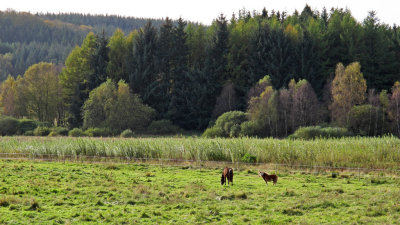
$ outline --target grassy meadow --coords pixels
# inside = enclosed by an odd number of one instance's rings
[[[8,157],[8,153],[20,153],[25,157],[44,157],[78,159],[86,156],[95,157],[114,157],[126,160],[136,158],[167,159],[202,161],[245,162],[252,162],[274,164],[318,166],[363,168],[376,169],[385,169],[400,170],[400,139],[393,137],[385,137],[381,138],[375,137],[354,137],[335,139],[319,139],[308,141],[302,140],[280,139],[266,138],[268,139],[247,138],[225,139],[221,138],[211,139],[193,137],[143,138],[82,138],[60,137],[0,137],[0,157]],[[250,157],[244,158],[246,154]]]
[[[276,171],[279,177],[277,185],[267,184],[257,175],[258,168],[239,170],[235,169],[233,186],[220,186],[221,168],[195,169],[190,167],[170,166],[166,167],[134,164],[103,164],[42,162],[9,160],[0,160],[0,224],[98,224],[102,223],[121,224],[131,224],[135,223],[146,224],[202,224],[206,223],[219,224],[285,224],[289,223],[302,224],[336,224],[340,223],[395,224],[400,220],[400,179],[394,176],[373,176],[365,175],[360,178],[351,173],[333,174],[329,172],[312,173],[298,172],[288,170]]]

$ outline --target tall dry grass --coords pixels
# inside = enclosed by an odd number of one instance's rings
[[[126,159],[135,158],[171,159],[205,161],[221,161],[238,162],[247,153],[255,156],[258,163],[276,163],[292,165],[310,165],[346,167],[381,168],[400,169],[400,139],[391,136],[382,138],[372,137],[351,137],[335,139],[317,139],[312,141],[268,138],[264,139],[248,138],[225,139],[221,138],[214,139],[196,138],[133,138],[129,139],[121,138],[82,138],[60,137],[0,137],[0,153],[23,153],[28,154],[32,157],[46,154],[55,155],[61,158],[67,156],[79,157],[83,156],[118,157]]]

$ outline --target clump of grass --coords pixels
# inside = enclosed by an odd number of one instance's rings
[[[153,215],[156,216],[160,216],[163,214],[161,212],[157,211],[153,211]]]
[[[39,204],[35,199],[31,199],[31,201],[30,206],[28,210],[33,210],[31,211],[38,210],[40,208],[39,205]]]
[[[1,198],[0,201],[0,207],[8,207],[10,204],[7,199],[3,198]]]
[[[155,175],[149,172],[148,172],[144,175],[147,177],[154,177]]]
[[[337,206],[333,203],[329,201],[324,200],[326,201],[323,202],[312,206],[311,208],[324,208],[322,209],[331,208],[337,208]]]
[[[239,192],[235,194],[235,198],[238,199],[247,199],[247,194],[244,192]]]
[[[376,185],[385,184],[389,182],[385,179],[377,178],[371,178],[371,184],[378,184]]]
[[[294,191],[293,190],[289,190],[288,189],[282,194],[284,195],[282,196],[291,197],[296,195]]]
[[[341,188],[337,188],[335,189],[323,189],[322,192],[330,192],[338,194],[340,194],[344,193],[344,190]]]
[[[108,170],[119,170],[119,167],[113,164],[109,164],[111,165],[107,165],[106,168]]]
[[[386,215],[388,211],[387,208],[378,207],[374,207],[372,208],[368,208],[367,211],[366,215],[370,217],[377,217]]]
[[[95,205],[98,206],[104,206],[104,203],[102,201],[98,200]]]
[[[301,210],[289,208],[290,209],[286,209],[282,210],[282,213],[290,216],[302,216],[303,214],[303,212]]]
[[[130,205],[134,205],[137,203],[133,200],[128,200],[126,204]]]
[[[10,211],[14,210],[18,210],[20,208],[16,205],[10,205],[9,210],[12,210]]]
[[[250,174],[257,174],[257,172],[252,170],[247,170],[247,173]]]
[[[140,217],[141,218],[150,218],[150,216],[144,212],[143,211]]]

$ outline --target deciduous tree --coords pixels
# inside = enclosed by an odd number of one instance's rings
[[[366,90],[366,82],[360,70],[362,68],[358,62],[354,62],[349,65],[345,68],[343,64],[339,63],[336,68],[336,74],[334,79],[332,83],[332,94],[333,102],[331,106],[332,118],[340,125],[346,125],[348,121],[348,113],[354,105],[356,105],[364,103]]]

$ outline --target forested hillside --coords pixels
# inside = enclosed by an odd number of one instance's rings
[[[9,73],[14,76],[22,75],[29,66],[42,61],[51,62],[57,64],[64,64],[66,58],[75,45],[80,45],[85,36],[90,32],[100,33],[104,31],[106,34],[111,35],[118,27],[127,32],[138,29],[146,23],[147,19],[140,18],[113,16],[73,14],[33,14],[9,10],[0,12],[0,81],[4,81]],[[151,20],[156,24],[160,24],[162,20]]]
[[[337,9],[314,11],[308,5],[300,12],[291,13],[262,10],[258,12],[240,11],[229,19],[222,15],[218,16],[209,27],[180,20],[174,22],[167,18],[160,25],[148,22],[139,29],[128,32],[118,29],[112,34],[90,32],[82,42],[69,53],[61,73],[54,63],[62,62],[47,60],[54,64],[37,64],[28,69],[23,77],[7,79],[2,86],[2,99],[3,114],[18,117],[27,117],[71,127],[96,127],[111,128],[119,132],[127,128],[139,131],[158,121],[156,125],[172,123],[188,130],[210,128],[219,116],[226,112],[238,110],[246,113],[235,112],[225,117],[229,125],[217,120],[210,136],[288,136],[300,127],[322,124],[346,127],[354,133],[362,135],[380,135],[392,132],[400,135],[400,83],[396,82],[400,80],[400,33],[398,27],[383,24],[373,11],[362,21],[356,21],[349,10]],[[52,21],[69,20],[61,26],[48,25],[47,36],[52,34],[52,30],[60,26],[67,36],[72,29],[77,34],[97,29],[85,26],[78,26],[80,20],[96,26],[119,17],[103,17],[95,22],[85,15],[42,15],[38,16],[28,15],[47,25],[45,18]],[[41,91],[54,95],[50,103],[42,101],[44,108],[26,96],[35,95],[34,88],[38,79],[50,80],[57,84],[56,89]],[[54,34],[56,39],[63,40],[63,36]],[[46,77],[37,72],[47,70]],[[10,62],[6,68],[15,69]],[[7,94],[3,90],[14,90]],[[130,23],[121,22],[123,27]],[[2,55],[6,60],[9,55]]]

